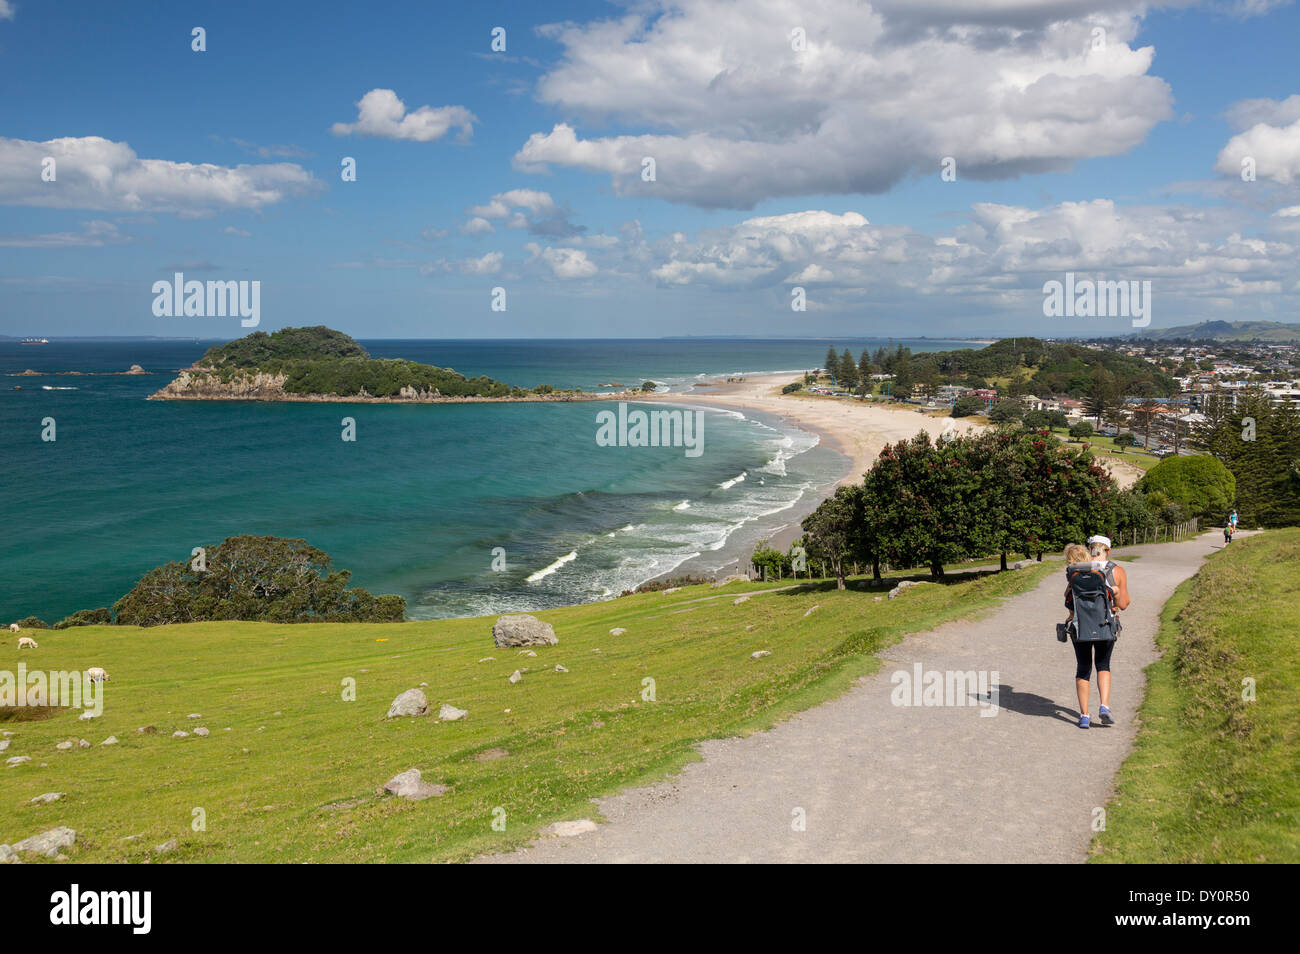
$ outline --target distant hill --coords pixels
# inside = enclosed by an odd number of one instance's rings
[[[1280,343],[1300,342],[1300,323],[1288,323],[1258,320],[1254,321],[1208,321],[1197,324],[1145,331],[1131,337],[1158,340],[1184,339],[1241,342],[1259,341]]]

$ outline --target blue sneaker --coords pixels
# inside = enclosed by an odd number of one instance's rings
[[[1090,719],[1089,715],[1085,714],[1080,716],[1078,724],[1078,727],[1082,729],[1088,729],[1090,725]]]
[[[1099,721],[1104,725],[1114,725],[1115,721],[1112,716],[1111,712],[1107,706],[1101,705],[1099,711]]]

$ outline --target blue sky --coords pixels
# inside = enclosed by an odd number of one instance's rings
[[[1294,4],[1255,0],[1145,6],[1120,0],[781,0],[603,3],[117,3],[0,1],[0,334],[235,337],[247,331],[232,317],[154,317],[152,284],[182,269],[188,279],[261,281],[261,329],[322,322],[361,337],[539,337],[701,334],[866,335],[1111,334],[1132,331],[1127,318],[1045,319],[1042,284],[1065,274],[1151,283],[1155,328],[1210,318],[1296,320],[1300,285],[1300,80],[1294,48],[1300,20]],[[342,157],[356,158],[357,182],[340,181]],[[493,27],[505,27],[506,52],[491,51]],[[41,181],[41,160],[56,158],[56,180]],[[956,181],[939,177],[943,157],[956,159]],[[193,27],[206,29],[206,51],[191,50]],[[656,181],[641,179],[644,156],[656,158]],[[804,288],[808,310],[791,311],[794,287]],[[496,287],[507,291],[506,311],[489,308]],[[1257,174],[1247,183],[1237,169],[1248,155]]]

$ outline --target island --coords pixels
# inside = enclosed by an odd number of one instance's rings
[[[374,358],[352,337],[324,326],[288,327],[269,334],[260,331],[210,349],[191,367],[180,371],[174,380],[150,396],[150,400],[233,400],[368,403],[423,403],[609,400],[612,394],[585,394],[578,390],[559,390],[545,384],[527,389],[508,385],[485,376],[469,378],[453,370],[401,359]]]

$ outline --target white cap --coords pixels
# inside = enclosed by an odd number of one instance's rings
[[[1094,535],[1087,540],[1087,544],[1090,546],[1094,544],[1100,544],[1109,550],[1113,547],[1110,538],[1103,535]]]

